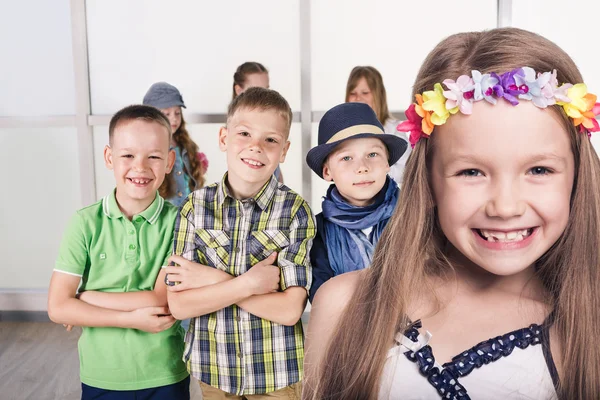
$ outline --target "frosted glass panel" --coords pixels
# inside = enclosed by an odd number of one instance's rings
[[[63,231],[71,215],[82,206],[80,199],[79,168],[77,153],[77,136],[74,128],[48,128],[46,129],[0,129],[0,170],[5,171],[3,182],[4,189],[0,198],[0,243],[2,243],[3,261],[0,265],[1,287],[6,288],[47,288],[58,250]]]
[[[112,171],[107,169],[104,163],[103,152],[106,145],[108,145],[108,126],[93,126],[93,147],[96,185],[96,193],[98,200],[111,192],[115,186],[115,179]]]
[[[224,113],[231,98],[233,75],[237,66],[246,61],[262,62],[270,71],[271,87],[281,92],[295,111],[300,109],[299,6],[298,1],[261,0],[250,2],[240,0],[221,2],[202,2],[190,0],[177,0],[166,2],[159,0],[87,0],[87,6],[92,108],[94,114],[111,114],[123,106],[141,101],[149,86],[156,81],[167,81],[180,89],[189,111],[207,113]]]
[[[0,117],[17,116],[73,115],[75,111],[75,99],[71,31],[70,0],[24,0],[18,1],[2,2],[0,17],[0,46],[1,60],[0,65]]]
[[[381,72],[387,92],[390,110],[404,110],[410,102],[411,88],[419,68],[426,55],[440,40],[451,34],[463,31],[490,29],[496,27],[497,0],[467,0],[459,2],[436,0],[426,2],[377,0],[332,0],[311,2],[312,34],[312,109],[324,111],[344,101],[347,78],[352,68],[358,65],[372,65]]]
[[[311,207],[315,215],[321,212],[321,208],[322,200],[325,195],[327,190],[331,183],[326,181],[318,176],[311,169],[312,182],[311,183],[312,192]],[[311,148],[317,146],[318,142],[318,123],[313,123],[312,126],[311,144]]]
[[[589,90],[596,94],[600,93],[600,74],[598,74],[598,60],[597,51],[592,41],[598,34],[598,16],[600,12],[600,4],[595,0],[580,0],[569,2],[573,8],[565,7],[565,2],[554,0],[521,0],[513,2],[513,26],[532,31],[542,35],[556,43],[573,58],[584,78]]]

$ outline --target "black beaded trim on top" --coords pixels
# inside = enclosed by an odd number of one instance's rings
[[[484,341],[455,357],[450,362],[443,364],[441,370],[435,365],[435,361],[431,347],[427,345],[416,351],[408,351],[404,353],[407,358],[418,365],[420,373],[427,378],[430,384],[434,386],[443,399],[454,400],[460,399],[465,400],[470,399],[465,388],[458,382],[458,378],[468,375],[475,369],[511,354],[515,347],[522,349],[541,343],[542,327],[536,324],[532,324],[528,328],[524,328]],[[418,330],[422,325],[420,319],[403,333],[413,342],[417,342]]]

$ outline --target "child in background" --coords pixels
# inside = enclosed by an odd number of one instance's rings
[[[305,399],[588,399],[600,399],[600,347],[597,339],[600,326],[600,161],[587,135],[600,129],[595,117],[600,113],[600,105],[588,90],[573,60],[555,44],[536,34],[511,27],[452,35],[436,46],[423,62],[412,90],[416,100],[407,110],[407,119],[398,129],[409,132],[413,147],[397,208],[375,251],[372,268],[335,277],[320,289],[312,307],[307,344]]]
[[[370,266],[375,247],[395,208],[399,193],[398,184],[387,175],[391,165],[401,157],[407,146],[407,142],[397,136],[385,134],[382,126],[374,112],[368,105],[360,103],[343,103],[325,113],[319,124],[318,145],[309,151],[306,159],[309,166],[319,177],[333,183],[329,188],[322,204],[322,212],[316,216],[317,232],[310,254],[311,264],[313,268],[313,281],[310,292],[311,303],[320,286],[334,276],[351,271],[359,270]]]
[[[117,189],[100,201],[76,212],[65,232],[49,288],[48,313],[51,320],[61,324],[83,326],[83,331],[79,341],[80,372],[82,384],[82,399],[110,398],[115,399],[143,398],[148,399],[189,399],[189,378],[185,365],[181,360],[183,349],[183,331],[167,308],[167,291],[163,280],[166,273],[161,270],[171,252],[173,240],[172,232],[178,209],[159,196],[158,190],[174,162],[174,153],[169,150],[171,131],[169,120],[156,108],[138,105],[127,107],[116,113],[111,120],[109,130],[109,145],[103,150],[106,167],[114,171]]]
[[[254,87],[269,88],[269,77],[268,70],[261,63],[249,61],[239,65],[233,77],[233,83],[232,100],[249,88]],[[279,164],[274,173],[279,182],[284,184],[283,175],[279,166]]]
[[[233,83],[232,100],[242,93],[247,89],[251,87],[256,87],[269,88],[269,77],[268,70],[261,63],[255,62],[246,62],[237,67],[233,77]]]
[[[174,167],[159,190],[160,195],[179,208],[191,191],[201,188],[205,184],[204,176],[208,167],[208,161],[206,155],[198,151],[198,146],[191,138],[187,130],[181,107],[186,108],[179,90],[175,87],[165,82],[159,82],[152,85],[144,97],[143,104],[155,107],[161,110],[168,117],[173,132],[171,146],[174,150],[176,155]]]
[[[276,166],[284,160],[290,144],[288,138],[292,113],[287,101],[275,91],[256,87],[249,89],[233,100],[228,109],[227,127],[220,134],[220,147],[227,155],[228,170],[221,182],[194,192],[182,206],[176,223],[173,261],[181,266],[166,268],[168,281],[180,283],[169,288],[168,296],[170,309],[176,318],[193,318],[186,339],[184,358],[192,375],[200,381],[204,399],[259,399],[274,398],[299,399],[304,357],[302,316],[311,282],[309,251],[315,232],[314,219],[307,203],[297,194],[277,181],[273,175]]]
[[[400,137],[408,143],[408,137],[404,134],[396,130],[398,122],[390,113],[388,108],[386,91],[382,77],[378,70],[370,66],[358,66],[353,68],[347,81],[345,102],[357,102],[367,104],[375,111],[377,118],[383,126],[385,133],[394,135]],[[410,148],[408,148],[401,158],[391,166],[389,175],[401,186],[404,169],[406,162],[410,154]]]

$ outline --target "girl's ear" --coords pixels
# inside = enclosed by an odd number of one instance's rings
[[[113,170],[114,167],[112,159],[113,156],[111,147],[107,144],[104,149],[104,153],[103,154],[105,165],[109,170]]]
[[[239,95],[243,92],[243,88],[240,85],[236,84],[234,85],[234,89],[237,97]]]

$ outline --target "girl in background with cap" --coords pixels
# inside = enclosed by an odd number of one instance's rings
[[[205,181],[204,176],[208,167],[208,161],[205,154],[198,151],[198,146],[191,138],[187,130],[181,109],[186,107],[179,90],[175,87],[165,82],[159,82],[152,85],[144,97],[143,104],[153,106],[159,109],[166,115],[170,122],[173,134],[171,144],[176,154],[176,159],[173,169],[159,189],[159,194],[173,204],[179,207],[191,192],[202,187]]]
[[[370,267],[375,247],[395,208],[399,193],[398,184],[387,175],[391,165],[398,161],[407,148],[407,142],[397,136],[385,134],[382,126],[373,110],[367,104],[355,103],[343,103],[326,112],[319,124],[318,145],[309,151],[306,159],[309,166],[318,176],[332,183],[322,203],[322,212],[316,216],[317,232],[310,253],[310,259],[313,270],[313,280],[309,295],[311,302],[320,286],[333,277],[345,273]]]
[[[398,136],[408,142],[408,137],[403,133],[398,132],[396,128],[399,122],[390,113],[388,108],[386,91],[382,77],[378,70],[371,66],[358,66],[353,68],[347,81],[345,102],[357,102],[369,105],[375,112],[379,121],[383,125],[385,134],[392,134]],[[389,175],[400,185],[401,183],[405,165],[411,150],[409,146],[407,150],[404,154],[394,165],[391,165]]]
[[[260,63],[250,61],[242,64],[237,68],[234,74],[233,79],[232,100],[247,89],[251,87],[256,87],[269,88],[269,73],[265,66]],[[283,183],[283,176],[279,165],[275,170],[274,174],[280,183]]]

